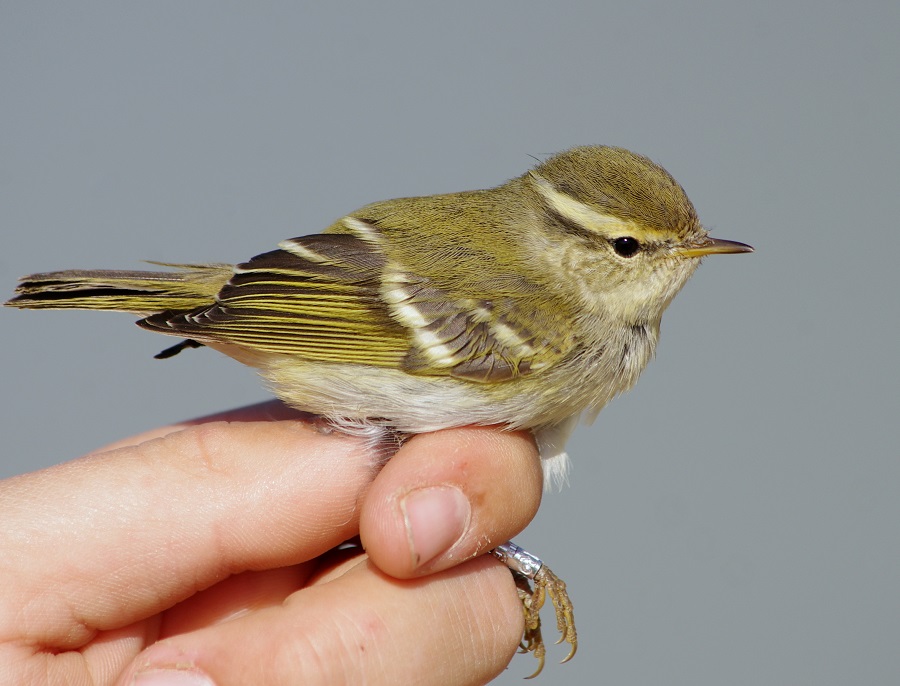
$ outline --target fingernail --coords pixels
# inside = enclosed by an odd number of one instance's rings
[[[215,686],[213,681],[206,675],[193,669],[182,669],[160,668],[142,672],[136,675],[131,683],[135,686]]]
[[[418,568],[450,549],[462,536],[466,531],[470,516],[470,505],[468,500],[458,488],[449,486],[431,487],[414,490],[404,497],[400,504],[403,512],[414,567]]]

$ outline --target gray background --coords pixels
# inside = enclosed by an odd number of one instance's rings
[[[575,458],[571,488],[547,496],[536,522],[519,538],[567,579],[576,602],[582,651],[568,666],[548,665],[543,684],[885,684],[900,680],[900,462],[898,458],[898,172],[900,153],[900,4],[893,2],[620,3],[443,3],[254,3],[3,3],[0,7],[0,290],[8,296],[22,273],[72,267],[138,267],[138,260],[237,261],[271,248],[282,238],[310,233],[369,200],[491,186],[523,172],[536,157],[577,144],[608,143],[629,147],[660,161],[682,182],[713,235],[752,243],[756,255],[709,258],[665,317],[660,352],[634,391],[614,403],[570,445]],[[127,315],[1,311],[4,475],[50,465],[139,430],[266,398],[252,371],[207,351],[192,351],[163,363],[150,357],[171,341],[138,330]],[[517,685],[533,665],[520,657],[498,682]]]

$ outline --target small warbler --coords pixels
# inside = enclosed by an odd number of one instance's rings
[[[284,402],[317,415],[339,430],[365,435],[374,441],[474,423],[533,430],[548,480],[564,480],[567,460],[564,444],[581,415],[591,420],[610,399],[633,385],[655,351],[662,313],[706,255],[753,251],[748,245],[709,237],[682,187],[659,165],[620,147],[578,147],[552,157],[525,174],[492,189],[374,202],[338,220],[321,233],[285,240],[276,249],[239,264],[158,264],[168,271],[70,270],[25,276],[7,305],[23,308],[118,310],[138,314],[141,328],[186,339],[160,354],[164,358],[189,347],[207,346],[257,368]],[[578,643],[566,587],[544,564],[510,542],[494,550],[517,574],[534,580],[534,590],[520,584],[527,619],[523,647],[545,661],[538,612],[547,592],[556,608],[558,626],[573,655]]]

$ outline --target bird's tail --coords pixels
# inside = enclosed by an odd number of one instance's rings
[[[216,264],[206,265],[182,265],[153,263],[176,269],[168,272],[88,270],[72,270],[35,274],[22,278],[16,290],[16,296],[4,304],[14,307],[33,309],[78,309],[122,311],[145,315],[170,310],[188,311],[214,302],[215,296],[233,274],[231,265]]]

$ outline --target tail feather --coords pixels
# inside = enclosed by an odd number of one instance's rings
[[[139,314],[148,314],[171,310],[190,310],[213,302],[216,295],[233,273],[231,265],[164,265],[175,267],[178,271],[162,272],[94,270],[72,270],[35,274],[23,278],[15,291],[17,295],[5,304],[13,307],[33,309],[80,309],[121,311]]]

